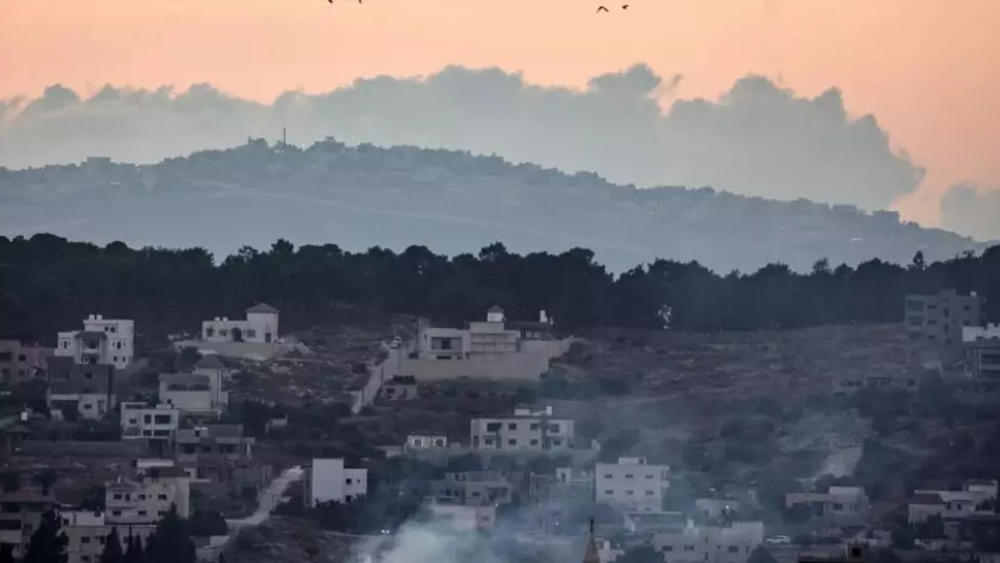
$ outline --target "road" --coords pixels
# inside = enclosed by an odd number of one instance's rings
[[[217,561],[219,554],[225,549],[226,545],[235,538],[242,529],[259,525],[267,521],[273,510],[280,502],[290,485],[303,477],[303,469],[299,466],[295,466],[284,471],[277,477],[263,490],[258,495],[258,507],[255,512],[246,518],[238,519],[227,519],[228,531],[227,536],[217,536],[210,538],[210,544],[197,550],[197,558],[202,561]]]

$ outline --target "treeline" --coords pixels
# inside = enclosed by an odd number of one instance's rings
[[[510,319],[535,319],[543,309],[556,318],[558,326],[566,330],[603,326],[661,329],[667,323],[675,329],[694,331],[746,330],[857,322],[900,322],[904,295],[952,288],[961,293],[976,291],[988,298],[989,318],[1000,319],[1000,246],[991,247],[980,256],[967,254],[942,262],[926,263],[918,251],[910,265],[897,265],[874,259],[853,268],[819,259],[809,273],[799,274],[780,264],[770,264],[749,275],[735,271],[721,276],[698,264],[659,259],[616,276],[594,260],[593,252],[578,247],[558,255],[546,253],[512,254],[499,242],[483,248],[476,257],[466,253],[450,259],[415,245],[398,254],[378,247],[359,253],[346,252],[334,244],[295,246],[281,239],[264,251],[247,247],[216,265],[206,249],[133,249],[118,241],[103,247],[41,233],[30,238],[0,238],[0,333],[5,337],[35,339],[52,345],[56,331],[74,329],[88,313],[136,319],[140,332],[156,328],[195,331],[203,319],[219,316],[241,317],[246,306],[264,301],[282,310],[283,320],[296,324],[360,314],[392,313],[426,315],[439,321],[453,323],[482,318],[489,305],[502,305]]]

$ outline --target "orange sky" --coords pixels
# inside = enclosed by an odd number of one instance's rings
[[[936,196],[948,185],[967,179],[1000,189],[1000,0],[632,0],[629,11],[595,16],[596,0],[365,0],[365,5],[339,0],[333,6],[322,0],[0,0],[0,98],[21,94],[38,95],[44,87],[57,82],[90,93],[106,83],[151,87],[169,83],[181,87],[206,80],[228,92],[267,101],[283,90],[325,91],[370,74],[412,75],[435,71],[450,63],[521,70],[529,81],[547,84],[583,85],[590,76],[644,61],[661,74],[684,74],[679,97],[716,97],[749,71],[772,76],[803,95],[814,95],[832,84],[841,87],[851,113],[874,113],[895,144],[906,148],[930,172],[921,193],[900,205],[906,215],[924,222],[936,222]]]

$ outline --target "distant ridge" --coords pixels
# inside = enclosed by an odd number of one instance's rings
[[[498,157],[406,146],[381,148],[368,144],[350,146],[330,138],[303,150],[280,142],[272,146],[258,138],[233,149],[204,151],[150,165],[117,164],[99,157],[83,163],[13,171],[0,168],[0,235],[13,236],[45,232],[102,243],[120,240],[128,244],[177,247],[205,246],[220,258],[246,245],[261,247],[281,237],[298,244],[332,242],[354,251],[377,245],[401,250],[410,244],[421,244],[449,254],[471,252],[500,239],[513,251],[561,251],[576,246],[590,247],[611,269],[624,269],[658,257],[697,261],[717,271],[749,271],[777,261],[807,271],[818,258],[853,265],[874,257],[905,264],[920,250],[927,260],[947,259],[964,252],[980,252],[989,245],[945,231],[900,222],[897,212],[865,213],[851,206],[818,204],[803,200],[780,202],[702,189],[663,187],[645,189],[611,184],[592,172],[570,175],[531,164],[512,164]]]

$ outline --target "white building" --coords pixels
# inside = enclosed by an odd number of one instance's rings
[[[407,439],[404,450],[432,449],[442,449],[448,447],[448,437],[443,434],[410,434]]]
[[[84,329],[80,331],[59,332],[57,347],[55,351],[56,356],[72,357],[76,364],[112,364],[118,369],[124,369],[133,361],[134,349],[134,320],[122,320],[104,319],[102,315],[90,315],[84,322]]]
[[[574,437],[574,424],[572,420],[554,417],[550,406],[541,411],[533,411],[523,408],[517,408],[512,416],[493,418],[473,418],[470,423],[470,442],[472,449],[504,450],[508,451],[525,450],[547,451],[572,449]]]
[[[185,518],[190,517],[190,478],[182,469],[174,467],[153,467],[145,470],[139,480],[130,480],[122,478],[115,482],[106,485],[106,523],[121,526],[155,524],[170,511],[171,506],[176,506],[178,516]]]
[[[972,343],[990,340],[1000,340],[1000,324],[988,324],[984,326],[962,326],[962,339],[963,343]]]
[[[629,512],[658,512],[662,510],[663,494],[669,486],[668,473],[670,468],[665,465],[647,464],[645,458],[620,458],[616,464],[600,463],[596,464],[594,475],[595,500]]]
[[[762,544],[764,539],[764,526],[762,522],[738,522],[726,527],[705,526],[699,527],[689,523],[683,529],[675,532],[654,534],[652,541],[653,549],[662,554],[666,562],[693,563],[745,563],[753,549]]]
[[[144,403],[134,402],[122,402],[121,407],[121,414],[120,418],[123,440],[136,439],[160,439],[165,440],[174,436],[178,428],[180,412],[177,408],[167,405],[150,406]]]
[[[308,480],[306,489],[308,493],[307,503],[311,508],[322,502],[342,502],[367,494],[367,468],[345,468],[343,458],[337,459],[314,459],[308,473]]]
[[[81,511],[66,512],[62,511],[58,514],[62,521],[62,532],[66,535],[68,542],[66,551],[67,557],[67,563],[98,563],[101,559],[106,541],[113,528],[117,529],[123,552],[127,549],[126,541],[130,533],[134,537],[138,537],[145,543],[146,539],[155,533],[156,528],[155,524],[143,525],[120,526],[107,522],[107,514],[103,512]]]
[[[279,333],[279,311],[264,302],[246,309],[246,320],[231,320],[226,317],[219,317],[202,323],[202,341],[212,343],[238,342],[261,343],[273,343],[277,341]]]
[[[443,360],[464,360],[487,359],[502,357],[507,354],[518,353],[521,349],[521,332],[517,330],[508,330],[505,326],[505,316],[502,308],[495,306],[487,310],[486,321],[471,321],[466,329],[446,328],[439,328],[424,326],[420,328],[417,341],[417,351],[420,358]]]
[[[208,415],[219,415],[228,403],[228,393],[221,390],[222,382],[217,374],[208,375],[196,374],[161,374],[159,378],[159,400],[161,404],[165,404],[175,407],[185,414]]]

